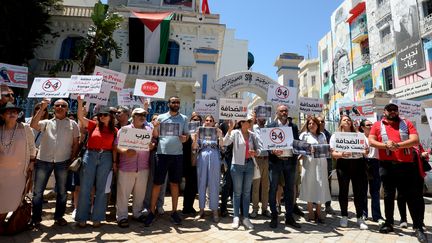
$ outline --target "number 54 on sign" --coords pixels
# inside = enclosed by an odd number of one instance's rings
[[[263,143],[263,150],[290,149],[292,148],[293,140],[293,135],[292,128],[290,127],[276,127],[272,128],[265,128],[261,129],[260,137]]]
[[[274,103],[280,104],[284,104],[290,106],[295,106],[297,103],[297,97],[298,93],[296,88],[277,85],[269,85],[267,95],[267,101]]]

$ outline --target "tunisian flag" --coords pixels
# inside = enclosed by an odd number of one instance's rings
[[[165,62],[168,48],[168,44],[170,21],[172,17],[172,12],[150,12],[142,13],[132,12],[132,13],[129,19],[129,57],[131,62],[159,63],[164,64]]]
[[[208,0],[203,0],[202,5],[202,13],[206,14],[210,14],[209,6],[208,4]]]

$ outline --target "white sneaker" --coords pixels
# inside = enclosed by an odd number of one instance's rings
[[[164,211],[163,207],[159,207],[158,206],[157,211],[159,215],[164,215],[165,211]]]
[[[368,227],[365,222],[363,218],[357,218],[357,223],[359,226],[361,230],[367,230],[368,228]]]
[[[406,221],[402,221],[399,226],[402,228],[407,228],[408,226]]]
[[[380,226],[386,223],[385,222],[383,219],[379,219],[378,222],[379,227]]]
[[[253,209],[252,213],[250,213],[249,217],[252,218],[256,218],[258,214],[258,211],[254,210]]]
[[[250,230],[254,228],[254,227],[249,218],[244,218],[243,220],[243,224],[245,227],[245,228]]]
[[[71,216],[72,216],[72,219],[75,220],[76,214],[76,209],[74,209]]]
[[[348,225],[348,218],[346,216],[342,216],[342,218],[340,220],[340,226],[343,227],[347,227]]]
[[[143,212],[142,210],[142,216],[143,214],[146,218],[150,212],[149,211],[147,208],[144,208]]]
[[[239,217],[234,217],[233,219],[232,228],[234,229],[238,229],[239,227]]]

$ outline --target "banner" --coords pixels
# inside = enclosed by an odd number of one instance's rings
[[[137,79],[135,84],[134,93],[135,96],[139,96],[155,98],[161,98],[161,99],[165,98],[166,84],[167,83],[163,82],[154,81]]]
[[[165,123],[160,123],[160,136],[180,136],[180,123],[169,123],[163,122]]]
[[[296,88],[283,86],[278,85],[270,84],[268,88],[267,99],[268,102],[279,104],[284,104],[290,106],[296,106],[297,100],[297,90]]]
[[[195,101],[195,106],[194,111],[200,115],[201,117],[205,117],[207,115],[211,115],[216,119],[214,120],[218,120],[218,107],[217,100],[210,100],[198,99],[196,100]]]
[[[28,68],[23,66],[19,66],[1,63],[0,64],[0,84],[4,83],[5,84],[11,87],[27,88],[28,86]]]
[[[94,75],[99,75],[103,76],[104,83],[108,84],[110,86],[110,90],[117,92],[121,91],[123,89],[126,78],[127,75],[122,73],[96,66],[94,71]]]
[[[290,127],[275,127],[273,128],[262,128],[260,133],[263,144],[263,150],[274,150],[279,149],[277,150],[286,149],[290,149],[292,148],[293,140],[293,135],[292,128]]]
[[[399,114],[401,117],[409,119],[413,121],[420,121],[422,113],[422,101],[403,100],[401,99],[392,99],[391,98],[390,103],[396,104],[398,106]]]
[[[414,73],[424,70],[426,67],[423,47],[419,32],[419,20],[417,4],[417,0],[391,0],[390,3],[396,48],[396,54],[398,75],[399,79]]]
[[[71,79],[71,83],[68,90],[69,93],[82,94],[96,94],[100,92],[102,86],[103,80],[103,76],[89,75],[72,75],[70,79]]]
[[[292,144],[293,152],[294,154],[305,155],[311,155],[311,144],[310,144],[305,141],[297,140],[293,140],[293,146]]]
[[[365,151],[366,145],[365,137],[362,133],[350,132],[336,132],[334,133],[335,137],[335,146],[334,150],[340,152],[351,152],[362,153]]]
[[[144,129],[131,128],[127,127],[122,127],[119,133],[118,146],[124,148],[131,149],[139,151],[149,151],[149,145],[151,141],[152,133],[152,131],[148,131]]]
[[[143,105],[143,103],[140,98],[141,97],[135,96],[133,94],[134,89],[130,88],[126,89],[122,89],[121,91],[117,92],[117,97],[118,105],[131,107],[138,106],[142,107]]]
[[[350,116],[353,121],[371,118],[372,117],[374,117],[374,113],[373,104],[372,100],[365,100],[361,101],[353,102],[338,104],[339,112],[340,115],[346,115]]]
[[[213,143],[217,143],[217,129],[214,127],[199,127],[199,133],[198,131],[200,141],[204,141]]]
[[[230,120],[242,120],[246,119],[247,115],[247,111],[248,101],[245,99],[229,99],[221,98],[220,100],[219,113],[219,119]]]
[[[260,105],[254,108],[254,109],[256,116],[256,118],[264,119],[271,118],[272,116],[272,106],[268,105]]]
[[[69,78],[42,78],[38,77],[34,79],[34,80],[31,88],[29,92],[28,97],[33,98],[44,98],[42,97],[51,98],[65,98],[69,97],[69,86],[71,82]]]
[[[318,115],[322,114],[324,101],[323,99],[312,98],[304,97],[299,97],[299,112],[303,113],[307,115]]]
[[[328,144],[314,144],[313,146],[312,144],[313,157],[316,158],[329,158],[331,157],[330,150],[330,145]]]

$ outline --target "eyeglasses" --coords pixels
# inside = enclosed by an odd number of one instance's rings
[[[215,122],[212,120],[207,119],[204,121],[209,122]]]
[[[69,106],[65,104],[55,104],[56,109],[57,108],[61,107],[62,108],[66,108]]]
[[[13,93],[10,93],[6,94],[2,94],[2,96],[10,98],[13,98],[14,96],[14,94]]]

